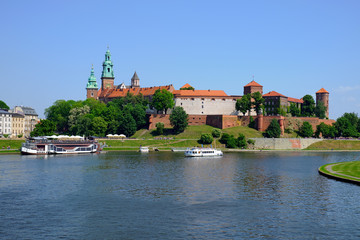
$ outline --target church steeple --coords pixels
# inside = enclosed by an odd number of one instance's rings
[[[87,98],[92,98],[97,99],[97,95],[98,87],[97,83],[96,78],[94,75],[94,69],[92,65],[90,77],[88,78],[88,82],[86,87],[87,93]]]
[[[140,87],[140,83],[139,82],[140,80],[136,72],[136,70],[132,78],[131,79],[131,86],[132,88],[136,87]]]
[[[108,48],[105,54],[105,62],[104,60],[103,65],[102,78],[101,76],[102,82],[102,89],[113,88],[114,86],[114,79],[113,64],[111,58],[111,54]]]

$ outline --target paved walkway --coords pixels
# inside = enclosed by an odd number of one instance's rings
[[[332,164],[325,167],[326,170],[333,174],[340,175],[338,176],[343,176],[345,177],[354,179],[355,181],[358,180],[360,181],[360,178],[358,177],[356,177],[348,175],[341,173],[339,173],[333,170],[332,167],[338,165],[342,163],[338,163],[336,164]],[[335,175],[334,177],[336,177]]]

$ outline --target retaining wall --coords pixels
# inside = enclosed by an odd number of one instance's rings
[[[306,148],[312,144],[316,142],[322,141],[322,139],[308,138],[309,139],[297,138],[250,138],[256,141],[255,142],[254,148],[258,149],[262,149],[283,150],[298,150]]]

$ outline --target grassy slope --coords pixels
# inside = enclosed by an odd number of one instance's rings
[[[327,164],[320,167],[319,170],[325,173],[330,175],[353,180],[359,181],[359,179],[353,178],[351,177],[355,177],[360,178],[360,161],[354,161],[352,162],[344,162],[339,164],[337,163]],[[332,173],[326,170],[326,167],[330,165],[336,165],[332,167],[332,170],[342,174],[348,175],[350,177],[345,177],[345,176]]]
[[[20,149],[21,145],[26,141],[24,140],[14,140],[4,139],[0,139],[0,150],[7,149],[7,148],[9,145],[11,149]]]
[[[305,149],[308,150],[360,150],[360,141],[354,140],[323,140],[325,141],[318,142],[311,145],[307,148]]]

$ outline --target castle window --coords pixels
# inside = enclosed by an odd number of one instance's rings
[[[221,99],[224,101],[225,101],[225,99]]]
[[[204,108],[204,105],[202,105],[202,108]]]
[[[194,101],[194,98],[191,98],[191,101]]]
[[[212,97],[211,101],[215,101],[214,97],[213,99]]]
[[[202,101],[204,101],[204,98],[201,98]]]
[[[93,92],[91,92],[91,96],[93,97]]]
[[[107,68],[108,72],[110,72],[110,68]]]

